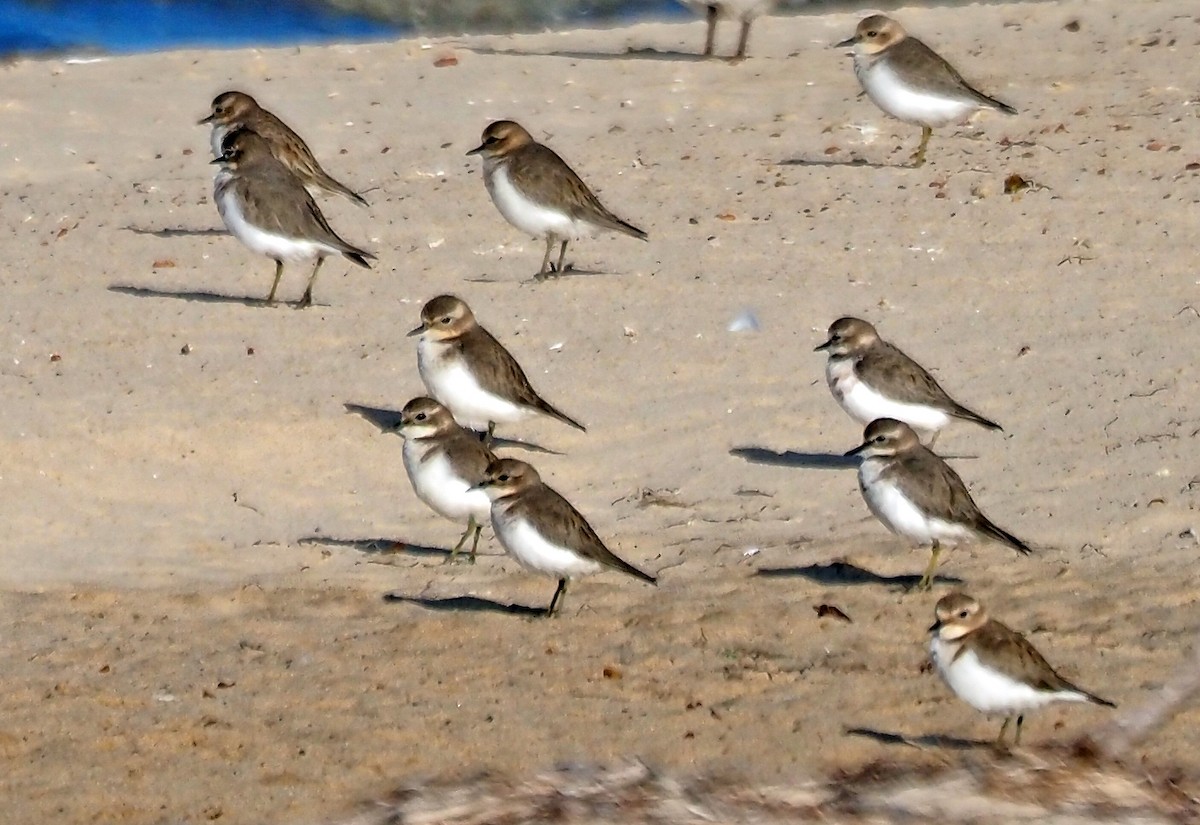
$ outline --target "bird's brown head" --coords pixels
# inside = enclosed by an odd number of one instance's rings
[[[407,333],[411,336],[419,335],[433,341],[452,339],[475,327],[476,323],[473,313],[464,301],[454,295],[441,295],[427,302],[421,312],[421,325]]]
[[[856,317],[841,317],[829,327],[827,341],[816,347],[814,351],[827,351],[832,355],[842,357],[850,355],[857,355],[879,340],[878,333],[870,323]]]
[[[467,155],[480,154],[487,158],[501,158],[522,147],[534,142],[530,134],[519,124],[514,121],[503,120],[491,123],[483,131],[480,145],[469,151]]]
[[[259,108],[257,102],[249,95],[239,91],[227,91],[219,95],[213,100],[210,114],[199,121],[200,124],[215,123],[225,126],[245,122],[249,115]]]
[[[517,494],[536,486],[541,483],[540,476],[532,466],[520,460],[508,458],[501,458],[490,463],[478,488],[483,489],[493,500]]]
[[[836,44],[837,47],[853,47],[855,53],[865,55],[876,55],[906,37],[906,32],[900,23],[884,15],[872,15],[860,21],[853,36]]]
[[[234,168],[238,167],[259,158],[272,156],[269,144],[257,133],[251,130],[242,128],[229,132],[222,140],[222,154],[211,162]]]
[[[846,456],[858,455],[864,458],[896,456],[921,446],[919,438],[909,425],[895,419],[881,418],[873,421],[865,427],[862,444],[847,452]]]
[[[401,419],[396,429],[404,438],[425,438],[443,434],[458,426],[449,410],[431,397],[418,397],[409,401],[401,411]]]
[[[936,633],[938,637],[946,641],[959,639],[977,629],[988,621],[988,617],[982,605],[978,600],[963,592],[957,591],[940,598],[935,607],[935,623],[929,627],[929,633]]]

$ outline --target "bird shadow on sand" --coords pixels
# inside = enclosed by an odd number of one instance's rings
[[[780,452],[758,447],[736,447],[729,451],[730,455],[741,458],[751,463],[805,469],[857,469],[862,459],[857,456],[847,456],[835,453],[822,453],[787,451]],[[978,455],[940,454],[942,460],[978,460]]]
[[[382,432],[393,432],[402,420],[401,412],[384,408],[377,408],[350,403],[344,403],[345,410],[349,413],[357,414],[378,428]]]
[[[766,578],[782,578],[795,577],[804,578],[821,585],[834,586],[880,585],[909,590],[919,583],[921,576],[913,575],[884,576],[846,562],[836,561],[822,565],[810,565],[799,567],[769,568],[759,568],[754,575]],[[966,584],[964,580],[951,576],[935,575],[932,583],[960,586]]]
[[[307,536],[299,539],[297,543],[303,545],[317,545],[350,549],[356,550],[370,556],[408,555],[427,558],[431,557],[449,559],[451,552],[449,548],[432,547],[396,539],[376,538],[365,538],[357,539],[326,536]],[[466,558],[465,552],[462,557]]]
[[[958,751],[985,749],[994,748],[994,743],[990,741],[966,739],[938,734],[929,734],[913,737],[898,733],[863,727],[845,728],[844,734],[848,736],[857,736],[867,738],[884,745],[901,745],[919,748],[937,748]]]
[[[856,167],[878,169],[902,169],[913,168],[908,165],[871,161],[858,157],[853,157],[842,160],[796,157],[778,161],[778,165],[785,166],[794,166],[820,168]]]
[[[149,235],[161,238],[192,237],[220,236],[230,234],[225,228],[211,228],[197,229],[180,227],[159,229],[150,229],[128,225],[121,229],[140,235]]]
[[[384,408],[378,408],[350,403],[343,403],[346,411],[360,416],[383,432],[394,432],[401,419],[401,412]],[[552,455],[562,455],[562,453],[535,443],[500,437],[494,437],[491,442],[490,449],[517,449],[533,452]]]
[[[129,285],[113,284],[108,287],[108,291],[140,298],[168,298],[193,302],[219,304],[234,304],[257,308],[280,308],[303,309],[297,303],[280,301],[270,302],[263,298],[222,294],[202,291],[180,291],[164,290]],[[317,307],[324,305],[314,303],[310,306]]]
[[[501,437],[493,437],[490,448],[494,451],[498,449],[514,449],[550,455],[564,455],[564,453],[543,446],[535,443]]]
[[[433,598],[409,596],[397,593],[388,593],[383,596],[383,600],[388,603],[402,603],[415,605],[433,611],[498,613],[528,617],[543,617],[547,614],[545,608],[537,608],[516,604],[506,604],[475,596],[459,596],[443,598]]]
[[[688,62],[699,63],[706,62],[735,64],[740,61],[688,52],[681,52],[670,50],[660,50],[649,47],[635,48],[630,46],[625,52],[597,52],[564,50],[548,51],[528,51],[516,49],[499,49],[488,47],[469,47],[465,50],[482,55],[556,57],[571,59],[607,61],[640,60],[670,62]]]
[[[619,274],[602,270],[578,269],[568,263],[562,271],[551,272],[544,277],[535,275],[523,280],[519,284],[533,286],[551,283],[558,280],[573,277],[614,275]],[[507,278],[499,277],[493,278],[485,274],[478,277],[469,277],[462,280],[474,283],[494,284],[507,281]]]
[[[729,451],[730,455],[741,458],[751,463],[807,469],[856,469],[861,461],[857,456],[846,456],[834,453],[822,453],[787,451],[779,452],[757,447],[735,447]]]

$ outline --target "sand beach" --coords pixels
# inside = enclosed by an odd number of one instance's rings
[[[853,34],[857,12],[759,19],[746,62],[699,61],[704,22],[359,45],[16,61],[3,68],[0,139],[3,192],[0,287],[0,780],[7,821],[59,823],[316,823],[340,816],[403,782],[638,758],[666,771],[782,785],[887,759],[941,765],[991,741],[999,727],[951,695],[926,664],[926,633],[938,596],[963,587],[1029,638],[1065,676],[1123,705],[1163,683],[1197,632],[1200,454],[1196,355],[1200,332],[1200,60],[1200,17],[1186,0],[1068,0],[892,12],[976,84],[1020,110],[935,131],[924,168],[906,167],[921,130],[888,118],[863,96],[838,41]],[[446,291],[463,297],[553,403],[588,425],[586,434],[542,418],[503,435],[546,449],[510,446],[581,510],[615,553],[660,577],[657,588],[611,572],[574,583],[560,617],[531,619],[555,588],[508,559],[487,529],[476,565],[442,563],[461,530],[417,501],[403,472],[400,439],[343,410],[346,402],[396,410],[422,393],[411,330],[425,301]],[[955,424],[937,442],[988,515],[1036,548],[1028,558],[991,543],[947,551],[932,594],[903,592],[928,560],[870,516],[845,453],[863,433],[829,395],[817,346],[841,315],[860,315],[931,370],[957,399],[1003,424],[1003,434]],[[371,272],[331,258],[308,310],[263,306],[274,266],[227,235],[213,203],[208,129],[195,125],[217,92],[247,90],[301,133],[331,174],[364,194],[371,206],[317,199],[334,229],[379,256]],[[488,199],[472,149],[488,122],[515,118],[566,159],[618,215],[650,233],[649,243],[611,234],[572,244],[564,277],[533,283],[544,245],[506,224]],[[1200,790],[1193,709],[1142,747],[1139,765],[1174,770],[1193,796]],[[1069,741],[1105,722],[1110,710],[1068,705],[1027,719],[1026,746]],[[300,267],[285,275],[280,297],[300,297]]]

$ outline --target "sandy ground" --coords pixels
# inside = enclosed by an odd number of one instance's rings
[[[941,763],[996,732],[922,666],[933,601],[958,581],[1032,639],[1066,676],[1121,703],[1162,682],[1196,628],[1200,411],[1197,407],[1200,22],[1188,0],[1094,1],[900,11],[897,16],[983,88],[1022,110],[935,133],[925,169],[903,168],[920,130],[887,119],[859,94],[847,57],[827,45],[851,34],[857,14],[763,19],[742,65],[695,61],[703,24],[313,49],[173,53],[89,62],[24,61],[5,67],[0,109],[4,266],[0,274],[0,522],[6,526],[0,570],[0,792],[10,821],[70,823],[315,822],[411,779],[637,756],[673,772],[714,772],[776,783],[886,757]],[[588,424],[586,435],[545,420],[507,434],[562,453],[516,450],[578,506],[619,555],[662,576],[657,589],[612,573],[577,583],[556,621],[531,620],[521,608],[547,605],[554,583],[520,570],[487,533],[478,565],[443,565],[458,529],[421,506],[402,473],[399,439],[342,410],[344,401],[397,409],[421,390],[410,329],[424,300],[447,290],[465,297],[553,403]],[[815,346],[841,314],[864,315],[1006,433],[957,425],[939,440],[990,516],[1039,548],[1027,559],[994,544],[948,553],[933,595],[899,590],[927,561],[869,517],[850,468],[825,459],[858,444],[860,431],[828,395]],[[320,200],[334,227],[380,255],[375,272],[330,262],[311,310],[260,307],[273,268],[224,233],[212,202],[207,130],[192,124],[226,87],[246,89],[298,128],[334,175],[366,191],[372,207]],[[562,154],[619,214],[650,232],[650,244],[612,235],[572,245],[573,276],[531,284],[543,248],[503,222],[487,198],[471,148],[490,119],[516,117]],[[1193,711],[1145,748],[1144,759],[1200,776]],[[1107,718],[1104,709],[1071,707],[1030,719],[1027,741],[1066,740]],[[749,309],[760,330],[732,334],[727,325]],[[1036,184],[1017,196],[1002,193],[1011,173]],[[836,604],[853,622],[816,617],[819,604]],[[281,288],[292,299],[304,288],[295,270]]]

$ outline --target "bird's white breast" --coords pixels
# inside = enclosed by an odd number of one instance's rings
[[[514,185],[509,175],[507,164],[488,162],[485,166],[485,184],[491,198],[502,215],[510,224],[535,237],[553,237],[559,240],[575,240],[590,233],[590,227],[585,223],[574,220],[563,210],[532,200]]]
[[[1056,701],[1087,701],[1083,695],[1073,691],[1045,691],[1039,690],[982,663],[973,651],[967,650],[955,659],[956,644],[944,641],[935,635],[930,644],[931,657],[941,677],[958,697],[976,709],[986,714],[1017,715],[1043,707]]]
[[[229,132],[229,127],[214,122],[210,136],[210,141],[213,157],[218,158],[222,156],[223,152],[223,141],[225,137]]]
[[[827,382],[834,397],[849,415],[864,425],[880,418],[892,418],[903,422],[919,432],[928,436],[935,434],[950,422],[950,417],[943,411],[930,406],[903,402],[894,400],[864,382],[858,377],[853,359],[829,359],[826,368]]]
[[[462,520],[473,514],[480,523],[487,520],[490,514],[490,500],[483,490],[471,490],[472,484],[455,473],[447,456],[440,451],[422,461],[422,456],[428,448],[411,439],[404,442],[403,457],[405,468],[418,498],[440,515],[451,520]]]
[[[295,261],[310,260],[318,256],[337,254],[337,250],[324,244],[308,240],[290,238],[263,230],[248,222],[232,187],[222,187],[222,175],[229,175],[227,171],[223,170],[217,176],[215,188],[215,198],[220,216],[228,230],[251,250],[276,260]]]
[[[900,120],[918,125],[941,126],[957,121],[979,108],[979,104],[965,97],[956,97],[924,91],[893,70],[886,58],[876,60],[869,65],[855,56],[855,72],[868,96],[884,112]]]
[[[531,415],[530,410],[498,396],[484,389],[461,357],[441,357],[447,346],[422,338],[418,345],[418,369],[422,379],[432,396],[449,409],[460,425],[479,432],[487,431],[489,423],[513,423]]]
[[[910,500],[896,484],[881,475],[887,465],[881,459],[867,458],[859,465],[859,478],[863,496],[870,510],[890,531],[907,539],[916,544],[931,545],[935,539],[941,543],[953,545],[972,538],[972,532],[961,525],[928,516]]]
[[[502,545],[523,566],[533,571],[559,578],[568,578],[596,573],[603,568],[599,563],[577,553],[570,549],[546,540],[532,523],[523,518],[509,518],[497,507],[493,507],[492,514],[493,528]]]

